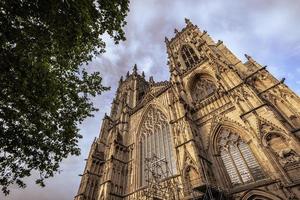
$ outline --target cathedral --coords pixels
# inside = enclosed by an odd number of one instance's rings
[[[165,38],[170,76],[169,81],[155,82],[152,76],[146,81],[144,73],[138,73],[136,64],[132,71],[120,79],[116,95],[112,102],[111,113],[104,117],[99,137],[93,141],[75,200],[224,200],[289,200],[300,199],[300,98],[284,84],[284,80],[277,80],[268,70],[266,66],[262,66],[249,55],[245,55],[246,63],[240,60],[220,41],[214,42],[207,32],[203,31],[186,19],[186,26],[180,31],[176,30],[173,39]]]

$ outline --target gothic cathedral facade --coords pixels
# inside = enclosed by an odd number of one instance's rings
[[[186,19],[186,25],[181,31],[175,30],[175,37],[170,40],[165,38],[168,56],[168,64],[170,71],[170,81],[155,82],[151,76],[148,82],[143,74],[139,74],[135,65],[132,73],[127,73],[126,78],[120,80],[116,95],[113,101],[110,115],[105,115],[99,137],[93,142],[82,177],[78,193],[74,200],[140,200],[147,199],[160,200],[199,199],[280,200],[300,198],[300,98],[284,84],[284,80],[278,80],[252,58],[246,54],[246,63],[240,60],[220,41],[214,42],[208,34]]]

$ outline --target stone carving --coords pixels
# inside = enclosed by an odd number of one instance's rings
[[[200,103],[201,101],[209,96],[215,92],[217,88],[216,87],[215,83],[211,80],[206,78],[201,78],[201,76],[199,77],[197,77],[194,83],[191,91],[193,99],[196,103]]]
[[[162,125],[162,124],[166,123],[167,119],[165,115],[159,110],[151,107],[147,112],[146,116],[144,116],[144,119],[142,127],[141,126],[142,133],[145,132],[153,131],[156,125],[161,127]]]
[[[260,130],[258,130],[261,136],[261,138],[265,137],[266,136],[270,133],[272,132],[273,133],[277,133],[275,132],[279,133],[282,132],[280,133],[285,133],[285,130],[277,126],[271,122],[261,117],[258,117],[258,129]],[[264,145],[266,146],[267,144],[265,143]]]
[[[291,163],[298,162],[300,161],[300,157],[298,156],[294,150],[289,147],[288,147],[284,149],[281,149],[278,154],[281,159],[280,162],[284,165]]]
[[[277,133],[269,133],[266,139],[267,144],[271,149],[277,156],[279,160],[280,163],[284,166],[288,165],[289,164],[296,163],[300,161],[300,157],[299,156],[288,144],[285,138],[279,134]],[[273,131],[269,129],[268,129],[267,131]]]
[[[239,87],[237,88],[236,89],[236,90],[232,92],[232,95],[235,103],[238,103],[242,101],[244,102],[250,98],[251,97],[253,96],[243,87]]]

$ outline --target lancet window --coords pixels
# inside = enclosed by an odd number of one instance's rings
[[[193,66],[195,64],[199,62],[199,59],[195,52],[192,48],[193,47],[191,47],[187,45],[183,45],[181,49],[181,54],[187,68],[189,68]]]
[[[263,171],[257,160],[251,150],[248,144],[247,144],[235,133],[229,130],[223,129],[219,136],[218,141],[218,146],[222,160],[231,182],[233,186],[245,184],[257,181],[265,178]]]
[[[166,165],[162,166],[163,174],[168,172],[169,176],[170,176],[176,173],[176,167],[174,155],[173,153],[174,149],[173,142],[171,136],[168,122],[166,117],[159,109],[151,108],[147,113],[141,126],[139,143],[140,147],[139,149],[140,159],[140,185],[142,186],[146,185],[146,182],[148,174],[146,171],[145,160],[146,158],[150,158],[155,155],[160,159],[164,159],[168,162]]]

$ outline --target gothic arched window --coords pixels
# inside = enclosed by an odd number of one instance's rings
[[[252,152],[248,144],[247,144],[236,134],[227,129],[223,129],[219,136],[218,141],[218,146],[222,160],[231,182],[233,186],[244,184],[257,181],[265,178],[265,176],[260,165]]]
[[[200,76],[198,75],[193,82],[192,89],[191,94],[192,92],[192,97],[195,102],[199,102],[207,97],[216,91],[217,88],[214,82],[209,78],[204,76]]]
[[[195,52],[192,48],[193,47],[191,47],[187,45],[183,45],[181,49],[181,54],[187,68],[190,68],[191,67],[198,62],[199,62],[199,59]]]
[[[150,108],[146,114],[141,126],[139,143],[140,149],[139,147],[140,163],[140,185],[143,186],[146,184],[147,176],[145,159],[150,158],[155,155],[159,159],[165,159],[168,163],[162,167],[164,172],[168,172],[171,177],[176,171],[176,167],[175,160],[173,153],[174,149],[173,142],[171,137],[169,125],[166,116],[159,110],[154,108]]]

